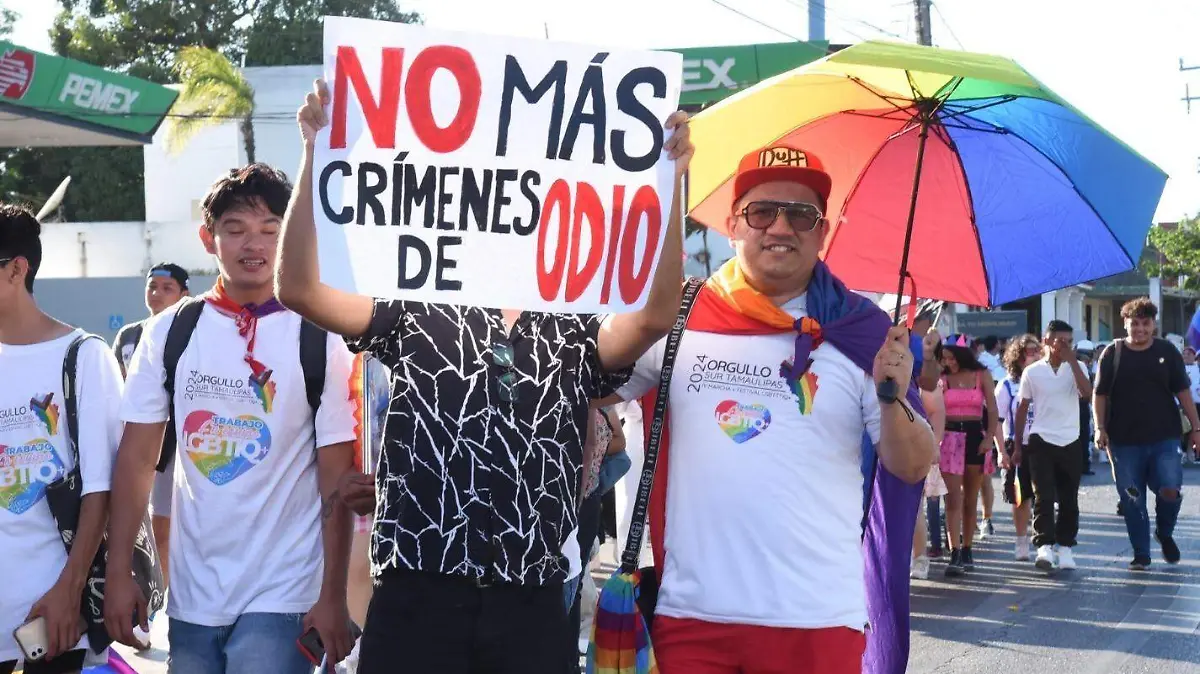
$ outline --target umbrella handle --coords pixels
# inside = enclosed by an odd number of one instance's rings
[[[899,398],[899,386],[895,379],[889,377],[884,381],[877,384],[877,397],[881,403],[888,404],[895,403]]]

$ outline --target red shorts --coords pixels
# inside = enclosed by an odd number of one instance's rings
[[[799,629],[712,623],[698,620],[657,616],[654,621],[652,642],[660,674],[861,674],[863,653],[866,645],[864,633],[847,628]]]

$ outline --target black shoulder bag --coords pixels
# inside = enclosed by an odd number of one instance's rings
[[[83,496],[80,457],[78,446],[78,405],[76,383],[76,369],[80,347],[88,339],[100,339],[97,335],[86,334],[78,337],[69,345],[64,359],[62,383],[68,438],[74,461],[73,468],[46,488],[47,502],[69,556],[72,548],[79,519]],[[112,643],[104,624],[104,587],[107,570],[107,534],[104,535],[89,571],[82,598],[81,611],[92,651],[99,654]],[[148,601],[148,609],[151,614],[163,608],[164,588],[161,566],[148,511],[144,516],[135,540],[132,563],[134,581]]]

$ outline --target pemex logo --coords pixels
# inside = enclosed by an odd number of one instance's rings
[[[35,54],[21,49],[13,48],[4,52],[0,59],[0,96],[12,99],[21,99],[26,93],[33,78],[35,63]]]

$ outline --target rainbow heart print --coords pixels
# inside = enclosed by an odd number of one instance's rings
[[[765,432],[771,422],[771,414],[768,408],[759,403],[749,404],[742,404],[732,400],[727,400],[718,404],[715,410],[715,418],[720,428],[732,439],[739,444],[746,442]]]
[[[186,452],[195,467],[214,484],[219,486],[227,484],[250,471],[254,467],[266,459],[271,447],[271,435],[269,427],[263,420],[251,415],[242,415],[235,417],[223,416],[210,411],[198,410],[188,414],[183,426],[183,435]]]
[[[39,438],[20,445],[8,446],[0,445],[0,506],[16,516],[27,511],[39,502],[45,494],[47,486],[61,477],[65,468],[52,444],[46,438]]]

